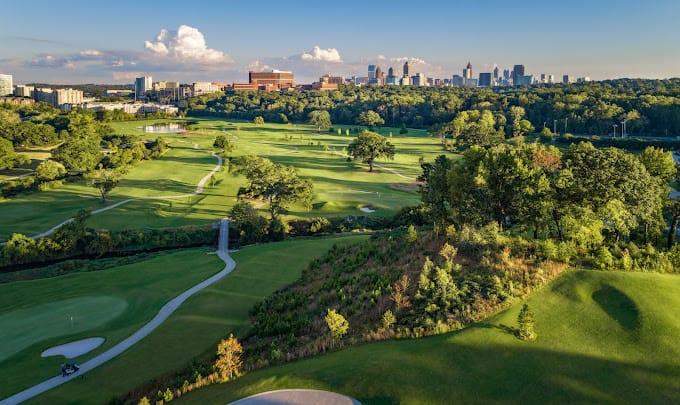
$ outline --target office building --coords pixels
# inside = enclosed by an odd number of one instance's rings
[[[12,75],[4,74],[0,74],[0,96],[12,95],[13,93],[13,77]]]
[[[570,84],[574,81],[573,80],[570,75],[563,75],[562,82],[564,84]]]
[[[376,76],[376,65],[370,64],[368,66],[368,78],[369,84],[373,84],[375,82]]]
[[[478,79],[474,79],[470,78],[471,79],[464,78],[463,86],[466,87],[477,87],[478,85]]]
[[[160,81],[158,82],[154,82],[152,86],[153,91],[170,90],[179,89],[180,85],[179,82]]]
[[[402,77],[405,78],[409,78],[409,66],[408,61],[406,61],[403,66],[403,73]]]
[[[511,78],[511,71],[508,69],[504,69],[503,72],[503,79],[507,81],[509,81]]]
[[[411,78],[408,76],[404,76],[400,79],[399,84],[403,86],[407,86],[411,85]],[[408,70],[408,68],[406,65],[406,70]]]
[[[470,62],[468,62],[467,66],[463,70],[463,77],[466,79],[472,79],[473,73],[472,66]]]
[[[249,71],[249,83],[257,85],[270,85],[277,89],[282,89],[294,87],[294,74],[290,71],[271,70],[269,71],[259,72]]]
[[[388,73],[385,82],[385,84],[390,85],[397,85],[398,83],[398,78],[395,76],[394,71],[394,70],[391,66],[388,70]]]
[[[191,86],[191,92],[193,97],[198,96],[204,94],[214,93],[220,91],[220,86],[210,82],[194,82]]]
[[[411,84],[414,86],[427,86],[427,79],[424,74],[420,73],[417,73],[417,74],[411,77]]]
[[[479,77],[478,84],[481,87],[491,87],[493,82],[492,77],[492,73],[479,73]]]
[[[70,88],[64,89],[36,88],[33,92],[33,98],[37,101],[45,102],[55,107],[61,108],[65,110],[70,110],[73,105],[81,105],[83,102],[83,92],[80,90],[75,90]]]
[[[134,85],[135,93],[135,99],[141,98],[146,96],[146,92],[153,89],[153,84],[151,76],[142,76],[144,77],[139,77],[135,79]]]
[[[34,88],[33,86],[21,85],[16,85],[14,88],[14,96],[19,97],[24,97],[31,98],[33,94]]]
[[[499,79],[500,79],[500,71],[498,67],[499,66],[495,66],[493,72],[493,76],[494,82],[498,83]]]
[[[451,80],[451,84],[454,86],[462,87],[464,84],[464,80],[465,80],[462,76],[458,75],[453,75]]]
[[[515,77],[517,78],[513,80],[513,84],[516,86],[529,86],[533,84],[534,80],[534,79],[533,75],[520,75]]]
[[[577,78],[577,83],[586,83],[591,81],[591,78],[587,76],[585,76],[583,77]]]
[[[525,76],[525,66],[523,65],[514,65],[512,72],[512,80],[514,85],[519,85],[518,82],[521,76]]]

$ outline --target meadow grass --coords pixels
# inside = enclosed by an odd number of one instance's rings
[[[246,247],[232,254],[237,264],[235,270],[225,278],[193,296],[188,300],[156,330],[126,352],[85,375],[38,397],[31,402],[38,403],[101,403],[117,395],[123,395],[129,390],[158,376],[185,367],[195,358],[214,355],[218,340],[232,333],[240,336],[246,332],[250,326],[248,312],[253,305],[272,293],[298,279],[309,261],[321,256],[335,244],[353,243],[363,240],[368,236],[357,235],[340,237],[294,240]],[[181,265],[212,267],[187,257]],[[220,270],[221,266],[214,265],[214,271]]]
[[[588,271],[572,271],[543,288],[527,301],[535,314],[538,339],[532,343],[519,340],[512,333],[521,306],[520,302],[496,316],[458,332],[414,340],[397,340],[361,345],[330,354],[250,373],[235,381],[198,390],[179,399],[179,403],[225,403],[263,391],[287,388],[309,388],[326,389],[353,396],[365,404],[503,403],[677,403],[680,399],[680,347],[676,344],[680,331],[680,319],[676,316],[680,303],[680,278],[671,275]]]

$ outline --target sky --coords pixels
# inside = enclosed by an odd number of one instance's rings
[[[680,77],[680,0],[565,0],[405,1],[401,0],[345,1],[334,2],[298,0],[280,1],[173,1],[87,1],[3,0],[0,4],[0,73],[12,74],[16,83],[36,82],[59,83],[131,83],[135,76],[152,75],[154,80],[246,82],[248,70],[278,69],[293,70],[297,82],[308,83],[326,73],[348,77],[366,75],[367,63],[377,63],[385,72],[391,65],[399,75],[403,61],[409,60],[412,72],[442,78],[460,73],[469,60],[475,73],[524,63],[528,74],[554,74],[558,79],[564,74],[602,79],[624,77],[663,78]]]

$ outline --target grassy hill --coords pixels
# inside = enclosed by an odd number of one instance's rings
[[[533,342],[520,341],[508,331],[508,326],[515,326],[520,303],[489,319],[458,332],[415,340],[397,340],[361,345],[330,354],[253,372],[233,382],[209,387],[189,394],[176,401],[187,403],[225,403],[248,395],[273,389],[306,387],[332,390],[353,396],[365,404],[427,403],[677,403],[680,399],[680,346],[676,343],[680,332],[680,277],[670,275],[589,271],[571,271],[538,291],[527,301],[536,315],[538,339]]]

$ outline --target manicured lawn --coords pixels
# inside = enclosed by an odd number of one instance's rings
[[[507,326],[515,326],[521,302],[487,321],[458,332],[424,339],[391,341],[361,345],[338,352],[251,373],[233,382],[209,387],[182,397],[180,403],[226,403],[255,393],[282,388],[312,388],[327,389],[353,396],[365,404],[506,403],[678,403],[680,399],[680,319],[677,315],[680,308],[680,276],[634,273],[608,273],[592,271],[573,271],[542,289],[528,300],[537,320],[538,339],[534,342],[522,342],[507,331]]]
[[[77,359],[82,362],[125,338],[153,317],[163,304],[183,291],[222,269],[224,263],[213,255],[208,255],[209,249],[196,248],[151,255],[144,260],[126,265],[89,273],[80,273],[38,280],[13,282],[0,285],[0,373],[0,398],[57,374],[62,357],[41,358],[40,353],[49,347],[89,337],[103,337],[107,340],[100,348]]]
[[[397,155],[393,161],[381,161],[373,173],[368,173],[366,166],[358,162],[347,162],[343,154],[346,147],[356,134],[348,136],[325,132],[318,134],[315,129],[305,125],[267,124],[263,126],[256,126],[250,123],[219,120],[200,120],[195,129],[183,134],[145,134],[140,127],[165,120],[150,120],[110,124],[120,133],[136,134],[149,138],[162,137],[170,143],[172,149],[159,160],[142,162],[133,168],[110,194],[111,203],[130,198],[146,198],[115,208],[92,217],[91,224],[96,227],[115,229],[135,227],[161,227],[208,223],[225,216],[236,200],[236,195],[244,180],[225,171],[217,174],[215,186],[206,188],[204,195],[167,200],[156,200],[147,198],[188,193],[195,191],[196,183],[216,165],[216,159],[208,153],[217,134],[226,134],[238,146],[233,155],[253,154],[269,158],[276,162],[297,167],[301,175],[312,180],[315,188],[313,208],[309,210],[300,206],[292,207],[288,217],[367,215],[391,215],[404,206],[415,205],[420,201],[415,180],[420,171],[419,158],[430,161],[441,153],[438,139],[429,136],[423,130],[411,130],[407,135],[398,135],[398,129],[380,129],[387,136],[393,132],[389,140],[396,145]],[[103,207],[95,189],[81,182],[50,191],[22,195],[0,202],[0,240],[5,240],[14,232],[34,235],[49,228],[76,214],[80,208],[97,209]],[[371,214],[360,211],[363,206],[376,210]],[[264,212],[267,207],[259,207]]]
[[[138,385],[160,375],[187,366],[195,357],[211,355],[215,351],[217,340],[232,333],[242,335],[249,326],[248,311],[254,304],[273,292],[296,280],[309,261],[322,255],[334,244],[357,242],[368,236],[349,236],[345,237],[288,241],[248,247],[232,254],[238,266],[229,276],[189,299],[162,325],[151,334],[122,355],[80,378],[46,393],[32,401],[36,403],[102,403],[116,395],[121,395]],[[194,261],[188,261],[193,268]]]

